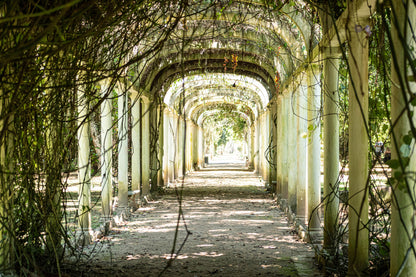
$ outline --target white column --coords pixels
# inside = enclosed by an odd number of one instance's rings
[[[186,153],[185,148],[184,138],[186,134],[185,133],[185,123],[184,119],[181,117],[177,120],[179,120],[178,127],[178,143],[177,158],[176,156],[178,167],[178,175],[179,177],[183,177],[185,173],[185,163],[186,159],[185,154]]]
[[[193,128],[192,129],[193,133],[192,134],[193,138],[192,149],[193,156],[192,161],[192,166],[193,170],[197,170],[199,165],[199,148],[198,144],[200,143],[199,138],[199,128],[197,125],[193,124]]]
[[[257,119],[252,125],[252,146],[253,159],[252,163],[254,171],[254,173],[257,173],[258,165],[258,161],[257,163],[258,157],[258,153],[257,144],[258,146],[257,139],[257,131],[258,117]]]
[[[276,189],[276,193],[279,198],[283,197],[282,196],[282,177],[283,179],[282,172],[282,163],[283,157],[282,153],[283,149],[283,139],[284,137],[282,133],[283,117],[282,109],[283,107],[283,97],[282,95],[278,95],[277,100],[277,113],[276,115],[277,119],[276,134],[275,132],[276,138],[276,182],[277,180]]]
[[[297,109],[297,97],[296,93],[289,96],[289,100],[288,115],[289,117],[287,134],[288,132],[288,195],[288,203],[290,208],[292,212],[296,212],[296,205],[297,200],[296,196],[297,170],[297,159],[298,155],[297,150],[297,133],[298,129],[297,120],[297,115],[294,114]]]
[[[395,180],[393,184],[391,220],[390,276],[410,277],[415,275],[416,269],[416,246],[415,239],[416,221],[415,214],[416,192],[415,175],[416,161],[414,133],[409,135],[411,128],[416,122],[415,115],[410,115],[416,110],[409,103],[410,97],[416,90],[413,73],[409,66],[414,60],[409,60],[409,56],[414,57],[415,49],[414,31],[416,27],[416,9],[413,1],[407,0],[403,1],[392,1],[392,38],[394,49],[392,64],[391,101],[391,118],[393,126],[393,132],[391,140],[392,160],[400,161],[403,167],[394,165],[392,176],[406,177],[401,180]]]
[[[134,191],[140,189],[141,178],[140,169],[140,163],[141,159],[140,146],[141,126],[140,124],[141,120],[140,103],[140,99],[137,95],[132,99],[131,114],[132,127],[131,132],[131,152],[132,150],[131,157],[131,189]]]
[[[308,154],[307,149],[307,81],[305,75],[298,89],[297,117],[296,115],[298,128],[297,137],[297,174],[296,195],[297,203],[296,216],[301,224],[307,224],[307,174],[308,170],[307,165]]]
[[[101,85],[101,97],[104,99],[101,104],[101,154],[102,152],[101,161],[101,175],[102,179],[101,184],[102,217],[102,221],[106,222],[110,222],[112,218],[112,166],[113,161],[112,157],[113,153],[112,128],[112,95],[109,91],[109,87],[107,82],[103,82]]]
[[[264,181],[264,171],[263,173],[264,165],[264,147],[265,143],[264,128],[264,123],[265,113],[263,112],[259,117],[257,133],[258,137],[258,153],[259,161],[258,172],[259,174],[262,178]]]
[[[281,177],[282,200],[283,204],[287,204],[289,197],[288,185],[289,167],[289,161],[288,157],[289,151],[288,146],[289,148],[289,135],[288,133],[289,129],[288,124],[289,126],[289,120],[290,116],[289,115],[290,97],[287,95],[282,95],[282,100],[281,123],[281,132],[282,130],[281,139],[281,173],[282,179]]]
[[[255,150],[256,154],[255,165],[255,172],[258,174],[260,174],[260,164],[261,160],[260,157],[261,153],[260,148],[260,126],[261,116],[259,115],[255,125]]]
[[[198,128],[198,165],[201,169],[203,164],[205,154],[204,151],[205,147],[204,146],[204,134],[203,130],[199,125]]]
[[[141,115],[141,130],[142,134],[141,153],[142,154],[141,159],[141,166],[142,182],[141,197],[147,197],[150,193],[150,181],[149,183],[150,175],[150,109],[149,111],[150,106],[150,102],[146,97],[142,96]]]
[[[320,130],[321,128],[319,111],[321,106],[321,100],[320,73],[318,67],[311,67],[308,72],[308,111],[307,115],[308,119],[308,216],[309,224],[308,222],[309,231],[312,232],[320,230],[320,225],[319,210],[316,208],[319,206],[321,199],[321,187],[320,183],[321,167],[321,153],[320,149],[321,147]]]
[[[179,120],[177,115],[172,111],[171,125],[172,139],[172,145],[173,145],[171,154],[172,159],[171,159],[173,170],[173,176],[172,180],[174,180],[179,177]]]
[[[249,154],[249,162],[251,167],[255,166],[254,165],[254,138],[253,134],[254,122],[251,122],[251,124],[249,128],[247,136],[248,136],[248,144],[249,150],[248,148]]]
[[[186,119],[186,125],[185,144],[185,173],[191,171],[192,163],[192,141],[193,137],[192,136],[192,124],[189,119]]]
[[[163,123],[163,130],[164,128],[163,135],[164,136],[163,141],[164,152],[163,159],[163,166],[162,164],[164,179],[164,186],[167,186],[171,180],[170,181],[169,168],[170,159],[169,154],[171,150],[170,142],[171,140],[171,134],[169,130],[169,125],[170,121],[169,114],[170,113],[168,108],[167,107],[164,109],[163,116],[164,116]]]
[[[365,32],[356,32],[356,25],[365,26],[369,24],[369,19],[357,19],[355,12],[355,3],[349,2],[350,18],[354,18],[348,26],[348,62],[350,75],[349,90],[349,200],[349,209],[348,213],[349,223],[349,246],[348,250],[349,264],[349,275],[354,275],[361,274],[368,267],[369,243],[369,235],[367,227],[368,219],[368,189],[367,185],[368,169],[368,145],[367,128],[369,128],[368,121],[368,39]]]
[[[268,161],[266,157],[266,152],[270,142],[269,121],[270,114],[270,110],[268,108],[264,113],[262,123],[262,135],[261,133],[262,139],[262,151],[261,155],[263,163],[262,164],[263,179],[267,185],[268,184],[269,184],[270,179],[269,178],[269,168],[270,166]]]
[[[84,96],[84,88],[80,87],[78,90],[78,125],[79,127],[77,132],[78,142],[78,163],[79,195],[78,202],[79,200],[78,217],[78,234],[77,239],[78,243],[82,245],[89,244],[91,240],[91,215],[90,211],[91,207],[91,174],[90,159],[89,155],[90,151],[89,138],[89,120],[87,117],[89,113],[89,106],[87,100]]]
[[[128,208],[128,92],[126,92],[123,85],[119,83],[118,94],[118,206],[122,212]]]
[[[330,48],[325,51],[323,58],[323,94],[323,120],[324,170],[324,183],[323,187],[324,209],[324,248],[333,256],[337,242],[338,228],[339,200],[339,185],[338,181],[339,169],[339,116],[338,105],[339,101],[338,92],[338,77],[339,61],[337,49]]]
[[[277,162],[276,157],[277,151],[276,153],[277,147],[277,125],[275,125],[275,120],[277,120],[277,103],[275,98],[270,104],[269,109],[269,124],[269,132],[268,132],[271,142],[269,152],[270,152],[269,156],[271,160],[269,166],[268,165],[269,175],[269,183],[272,188],[272,192],[276,194],[277,178],[276,176],[277,172],[277,167],[276,169]]]

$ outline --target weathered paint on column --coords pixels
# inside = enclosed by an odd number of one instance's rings
[[[171,123],[173,138],[172,136],[173,141],[172,141],[174,146],[172,149],[172,161],[171,159],[173,166],[173,180],[174,180],[179,177],[179,126],[179,118],[172,110],[172,116],[171,120],[172,124]]]
[[[159,181],[159,176],[160,170],[159,165],[160,145],[162,141],[159,135],[161,131],[163,135],[163,128],[159,128],[160,119],[161,113],[161,106],[155,102],[152,102],[150,106],[149,117],[149,130],[150,134],[149,145],[150,165],[149,172],[150,173],[149,177],[151,186],[150,189],[150,193],[158,193],[158,187],[161,185]]]
[[[108,92],[109,88],[108,83],[104,82],[101,85],[101,95],[104,100],[101,104],[101,155],[101,175],[102,179],[101,184],[102,217],[102,221],[107,222],[111,221],[112,217],[112,165],[113,161],[112,157],[113,153],[112,128],[112,94]]]
[[[186,146],[184,138],[185,138],[185,120],[181,117],[178,118],[178,122],[177,139],[178,139],[177,143],[178,147],[177,150],[176,161],[178,169],[178,177],[183,177],[185,174],[186,167],[185,166],[186,157],[185,156],[186,153],[185,148]]]
[[[89,120],[87,117],[89,113],[89,106],[87,100],[84,96],[84,88],[80,87],[78,90],[77,97],[78,95],[78,125],[79,127],[77,132],[78,144],[78,168],[79,190],[78,227],[77,241],[81,245],[89,244],[91,240],[91,211],[90,213],[91,205],[91,169],[89,153],[90,153],[89,134]]]
[[[204,142],[204,132],[202,127],[198,126],[198,161],[198,165],[201,169],[203,166],[204,162],[204,158],[205,154],[204,151],[205,147]]]
[[[165,107],[164,111],[163,112],[164,119],[163,120],[163,130],[164,128],[163,135],[164,138],[163,141],[164,152],[163,157],[163,166],[162,164],[164,179],[164,186],[167,186],[171,180],[170,179],[169,168],[170,170],[169,163],[170,158],[169,156],[171,149],[171,134],[169,131],[169,125],[170,121],[169,114],[170,112],[168,107]]]
[[[132,143],[131,147],[132,151],[131,156],[131,186],[132,190],[139,190],[141,181],[140,170],[140,162],[141,158],[140,147],[141,125],[140,124],[141,120],[140,103],[140,99],[136,95],[132,101],[131,114],[132,120],[132,124],[131,137]]]
[[[262,113],[262,114],[260,118],[259,127],[259,158],[260,160],[259,173],[262,178],[267,185],[268,181],[268,176],[267,172],[268,166],[266,158],[266,154],[268,143],[268,133],[267,129],[268,125],[267,120],[268,115],[268,111],[267,110]]]
[[[190,172],[192,169],[192,160],[193,154],[192,150],[193,138],[193,130],[192,132],[193,126],[191,120],[187,119],[186,118],[187,129],[186,127],[185,142],[185,167],[186,165],[185,173]]]
[[[282,97],[281,125],[282,130],[281,139],[281,172],[282,180],[281,178],[282,198],[282,202],[287,202],[289,197],[288,186],[289,163],[288,154],[288,139],[289,135],[288,134],[289,114],[290,98],[287,94]]]
[[[192,170],[197,170],[199,165],[199,158],[198,160],[199,154],[199,148],[198,144],[200,143],[199,138],[199,128],[197,125],[193,124],[192,133],[193,138],[192,149],[192,154],[193,152],[192,159]]]
[[[338,79],[339,59],[335,49],[327,49],[323,56],[323,86],[322,90],[323,94],[323,127],[324,167],[324,181],[323,188],[324,210],[324,247],[329,253],[333,254],[335,250],[336,238],[338,234],[338,224],[339,202],[338,194],[339,190],[338,175],[339,177],[339,117],[338,104],[339,100],[338,93]]]
[[[390,276],[410,277],[415,275],[416,269],[416,261],[415,254],[416,244],[414,241],[414,236],[416,227],[415,210],[416,197],[415,172],[416,164],[415,143],[414,134],[410,136],[412,138],[409,145],[410,138],[406,142],[402,139],[409,134],[411,121],[414,125],[416,121],[414,114],[413,117],[409,114],[414,111],[414,107],[409,105],[410,93],[415,92],[416,88],[413,75],[409,67],[409,60],[405,55],[407,51],[415,51],[414,31],[416,27],[416,9],[413,1],[405,0],[407,1],[393,1],[392,10],[392,39],[394,47],[394,51],[392,65],[391,106],[391,119],[394,124],[393,133],[391,140],[392,144],[392,160],[400,160],[409,159],[409,164],[393,170],[393,176],[406,174],[409,178],[405,178],[400,182],[396,181],[393,185],[391,220]],[[407,45],[408,49],[404,49]],[[404,83],[404,87],[400,86]]]
[[[354,3],[348,1],[351,21],[348,27],[348,62],[350,75],[349,90],[349,201],[349,209],[348,213],[349,223],[349,245],[348,250],[349,262],[349,266],[348,274],[356,276],[368,267],[369,243],[367,224],[368,222],[368,189],[367,185],[368,169],[368,139],[366,129],[368,126],[368,38],[365,32],[356,32],[356,25],[365,26],[369,24],[368,20],[357,21],[354,11]]]
[[[276,106],[277,107],[276,116],[276,125],[277,123],[276,130],[276,175],[276,194],[278,198],[278,199],[282,197],[282,177],[283,179],[282,172],[282,162],[283,158],[282,154],[283,142],[283,136],[282,132],[283,120],[282,116],[283,116],[282,112],[283,104],[283,96],[278,94]]]
[[[252,122],[250,127],[249,130],[248,138],[249,150],[249,162],[251,167],[253,167],[254,163],[254,156],[255,152],[254,149],[254,130],[253,132],[254,126],[254,122]]]
[[[165,130],[164,125],[165,116],[164,118],[164,112],[165,108],[163,103],[158,108],[158,120],[161,120],[160,125],[158,122],[158,130],[159,134],[158,139],[158,150],[157,154],[158,160],[156,164],[157,172],[157,184],[159,188],[164,187],[165,183],[164,180],[165,176],[163,173],[163,162],[165,149],[164,144],[164,138],[165,140],[164,134]]]
[[[274,162],[269,160],[271,157],[270,153],[267,152],[269,151],[273,151],[273,149],[271,149],[272,145],[270,133],[270,116],[271,112],[268,108],[265,112],[263,122],[263,134],[262,132],[263,140],[263,151],[262,155],[263,159],[263,178],[266,184],[273,185],[271,184],[270,175],[270,167],[273,166],[269,163]]]
[[[142,156],[141,157],[141,170],[142,180],[141,197],[145,197],[149,195],[150,191],[150,143],[150,102],[146,97],[142,97],[141,114],[141,129],[142,135],[141,152]]]
[[[321,188],[320,184],[321,166],[321,152],[320,150],[321,146],[320,131],[321,127],[320,120],[321,94],[320,73],[318,67],[311,67],[308,71],[308,110],[307,114],[308,120],[308,227],[310,232],[318,231],[320,228],[320,223],[319,212],[317,208],[319,206],[321,199]]]
[[[269,118],[269,131],[270,143],[271,141],[269,152],[270,152],[269,156],[270,160],[269,169],[269,183],[272,188],[272,192],[276,194],[277,178],[277,167],[276,169],[277,161],[276,157],[277,151],[276,153],[277,147],[277,127],[276,123],[277,117],[277,105],[276,100],[274,100],[270,103],[269,107],[270,111]]]
[[[297,90],[298,98],[296,109],[297,113],[296,118],[298,127],[297,136],[297,172],[296,195],[297,202],[296,207],[296,216],[300,224],[307,224],[307,174],[308,170],[307,165],[308,154],[307,149],[307,76],[303,76],[303,79],[300,84]]]
[[[118,207],[122,209],[127,209],[128,205],[128,92],[125,91],[123,86],[120,83],[118,90],[118,155]]]
[[[297,136],[298,128],[297,119],[297,115],[294,114],[297,109],[298,101],[296,93],[291,93],[289,97],[288,118],[289,116],[288,123],[288,170],[288,204],[292,212],[296,212],[296,205],[297,200],[296,196],[297,174],[297,159],[298,155],[297,148]]]
[[[259,157],[260,153],[259,148],[259,122],[260,118],[259,116],[255,122],[254,127],[253,133],[254,131],[254,161],[253,159],[254,165],[254,169],[255,173],[259,173]]]

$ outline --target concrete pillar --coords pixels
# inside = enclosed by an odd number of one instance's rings
[[[140,124],[141,120],[140,103],[140,99],[137,95],[132,101],[131,112],[132,121],[131,140],[132,144],[131,147],[132,151],[131,158],[131,187],[132,191],[140,189],[141,177],[140,163],[141,159],[140,146],[141,126]]]
[[[157,193],[159,184],[160,186],[159,180],[159,174],[160,170],[159,165],[159,157],[161,150],[160,144],[162,141],[159,135],[162,129],[163,134],[163,128],[159,128],[161,122],[158,122],[161,120],[160,111],[161,107],[157,102],[152,102],[150,106],[149,121],[149,131],[150,135],[149,144],[150,166],[149,171],[150,175],[149,176],[151,186],[150,187],[150,193]]]
[[[204,155],[204,148],[205,150],[204,143],[204,134],[203,129],[199,126],[197,127],[198,137],[197,143],[198,151],[198,167],[201,168],[203,167],[205,153]]]
[[[128,92],[125,91],[124,86],[120,84],[118,90],[118,206],[122,213],[128,209]]]
[[[307,196],[308,192],[307,187],[307,176],[308,168],[307,161],[308,159],[307,142],[307,76],[302,76],[304,77],[299,86],[297,91],[298,97],[297,96],[298,102],[296,108],[297,114],[296,116],[298,129],[297,134],[297,172],[296,195],[297,204],[296,205],[296,216],[299,223],[303,224],[303,225],[307,223]]]
[[[276,193],[277,179],[277,167],[276,169],[277,162],[276,157],[277,151],[276,153],[277,147],[277,127],[276,123],[277,117],[277,105],[276,100],[274,100],[270,103],[269,126],[270,147],[269,151],[270,153],[269,158],[270,156],[269,173],[269,182],[273,192]]]
[[[261,157],[262,153],[261,152],[261,138],[262,138],[260,129],[261,125],[261,115],[259,115],[259,117],[257,121],[256,120],[255,136],[256,142],[255,140],[256,157],[256,173],[260,175],[261,173]]]
[[[259,174],[265,182],[266,184],[267,182],[265,174],[265,168],[267,167],[265,157],[266,148],[268,143],[266,134],[265,129],[267,113],[267,111],[264,111],[259,118],[258,132],[259,140],[258,144],[259,150]]]
[[[170,144],[171,138],[171,134],[169,130],[169,126],[170,120],[169,115],[170,111],[169,111],[168,107],[166,107],[163,112],[164,119],[163,120],[163,149],[164,147],[163,156],[163,164],[162,164],[164,180],[164,186],[167,186],[171,180],[170,181],[169,168],[170,159],[169,155],[171,150],[170,148],[172,147]]]
[[[192,158],[193,154],[192,152],[193,136],[192,137],[193,130],[192,132],[193,127],[191,121],[188,119],[186,119],[186,124],[185,143],[185,173],[190,172],[192,168]]]
[[[192,134],[193,138],[192,151],[193,155],[192,160],[192,168],[193,170],[197,170],[199,166],[199,148],[198,144],[200,143],[199,136],[199,128],[197,125],[193,124],[193,130],[192,128],[193,133]]]
[[[282,196],[282,177],[283,179],[282,172],[282,162],[283,158],[282,153],[283,149],[283,137],[284,137],[282,133],[283,117],[282,109],[283,101],[283,97],[282,95],[278,95],[277,99],[276,108],[277,108],[276,113],[276,125],[277,123],[275,135],[276,135],[276,183],[276,194],[279,200]]]
[[[173,111],[172,113],[172,126],[173,142],[174,148],[172,149],[172,153],[173,173],[174,171],[173,178],[174,180],[179,177],[180,173],[179,172],[179,160],[180,162],[179,153],[179,118]]]
[[[271,182],[269,176],[270,169],[271,163],[274,161],[270,161],[271,155],[269,155],[268,151],[272,151],[271,146],[272,148],[272,145],[270,133],[270,111],[271,110],[267,109],[264,114],[262,124],[263,122],[262,133],[263,141],[262,146],[262,150],[263,170],[262,168],[263,174],[263,178],[266,184],[269,184],[271,187]]]
[[[102,179],[101,184],[102,217],[102,220],[104,223],[111,222],[112,218],[112,167],[113,161],[112,157],[113,153],[112,128],[113,121],[112,120],[112,95],[107,91],[110,89],[107,82],[103,82],[101,85],[101,97],[104,99],[101,104],[101,171],[101,175]]]
[[[173,182],[177,176],[177,173],[175,165],[175,158],[177,149],[176,144],[176,134],[177,130],[176,125],[177,120],[174,118],[174,114],[172,110],[170,110],[169,113],[168,139],[169,143],[168,154],[169,162],[168,160],[169,174],[169,182]]]
[[[349,246],[348,250],[349,262],[349,267],[348,274],[356,276],[368,267],[369,243],[367,224],[368,222],[368,189],[367,185],[368,169],[368,139],[367,135],[368,121],[368,38],[365,32],[356,32],[356,25],[365,26],[369,24],[369,19],[357,19],[355,12],[355,2],[348,2],[350,14],[351,21],[347,28],[348,46],[349,51],[348,56],[348,62],[350,75],[349,90],[349,210],[348,214],[349,222]]]
[[[164,131],[165,133],[164,122],[165,118],[164,117],[164,112],[165,108],[163,102],[158,108],[158,120],[162,121],[158,124],[158,128],[157,130],[159,134],[158,139],[158,150],[157,154],[158,160],[156,166],[158,171],[157,172],[157,182],[158,188],[164,187],[165,182],[164,181],[165,174],[164,176],[163,172],[163,162],[165,149],[164,146]]]
[[[91,211],[90,213],[91,205],[91,169],[89,153],[90,153],[89,134],[89,121],[88,117],[89,111],[89,104],[87,100],[84,96],[84,88],[80,87],[78,90],[77,97],[78,95],[78,125],[79,127],[77,132],[78,144],[78,168],[79,190],[79,196],[78,200],[79,204],[78,211],[78,225],[77,240],[80,245],[85,245],[91,243]]]
[[[288,133],[289,115],[290,97],[287,95],[282,95],[281,116],[281,148],[280,146],[281,154],[281,178],[282,200],[283,204],[287,204],[289,197],[288,183],[289,169],[289,161],[288,156],[289,152],[288,146],[289,148],[288,141],[289,135]]]
[[[150,102],[146,97],[142,96],[141,115],[141,130],[142,134],[141,149],[141,172],[142,180],[141,197],[147,197],[150,193],[150,134]]]
[[[310,233],[320,230],[320,225],[319,210],[316,208],[320,205],[321,197],[321,187],[320,183],[321,167],[321,152],[320,150],[321,146],[320,131],[321,127],[320,120],[321,94],[320,73],[318,67],[311,67],[308,71],[308,110],[307,114],[308,120],[308,193],[308,227]]]
[[[323,128],[324,166],[324,182],[323,187],[324,209],[324,247],[331,255],[334,254],[335,248],[337,242],[338,228],[339,200],[339,184],[338,180],[339,172],[339,114],[338,105],[339,101],[338,88],[339,55],[336,49],[331,48],[324,51],[323,60],[323,82],[322,86],[324,104],[323,105]]]
[[[254,121],[253,128],[253,164],[254,172],[257,173],[258,173],[258,167],[259,169],[258,160],[259,155],[258,144],[259,146],[258,139],[258,126],[259,116],[255,122]]]
[[[254,153],[255,155],[254,146],[254,127],[255,122],[252,122],[250,127],[249,130],[248,138],[249,154],[249,161],[252,168],[254,165]]]
[[[392,144],[392,160],[396,160],[402,162],[401,166],[393,168],[392,176],[407,176],[401,180],[396,180],[393,184],[391,220],[390,274],[392,276],[414,276],[416,269],[416,244],[414,240],[416,225],[415,212],[416,194],[415,175],[416,161],[414,133],[410,136],[411,126],[415,124],[414,107],[409,104],[410,98],[416,89],[416,85],[414,81],[414,77],[409,65],[414,60],[409,60],[410,55],[414,55],[415,48],[414,33],[416,26],[416,10],[414,1],[405,0],[407,1],[392,1],[392,41],[394,46],[394,50],[392,63],[391,108],[391,119],[393,124],[393,131],[391,140]],[[408,164],[405,163],[408,158]]]
[[[185,166],[186,157],[185,156],[186,151],[185,150],[185,130],[185,122],[183,118],[179,116],[178,122],[179,120],[178,127],[178,143],[177,158],[176,156],[178,167],[178,176],[182,178],[185,174],[186,169]]]
[[[298,96],[294,93],[289,94],[288,121],[288,128],[287,132],[288,136],[288,194],[288,203],[290,208],[292,212],[296,212],[296,208],[297,200],[296,196],[297,174],[298,174],[297,167],[297,159],[298,155],[297,148],[297,133],[298,131],[297,116],[295,113],[297,109],[298,101]]]

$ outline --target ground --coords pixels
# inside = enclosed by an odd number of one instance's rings
[[[188,174],[183,183],[178,183],[177,187],[171,187],[166,190],[166,194],[133,212],[129,220],[114,228],[109,236],[103,238],[88,247],[89,256],[67,273],[72,276],[157,276],[181,276],[321,276],[314,262],[314,251],[311,246],[299,240],[283,214],[277,207],[271,196],[254,173],[246,170],[240,170],[235,166],[226,170],[217,163],[202,170]],[[175,248],[175,252],[182,247],[178,255],[174,255],[176,259],[172,260],[171,252],[174,243],[179,209],[178,194],[182,191],[183,217],[180,222]],[[172,261],[169,267],[163,272],[169,262]]]

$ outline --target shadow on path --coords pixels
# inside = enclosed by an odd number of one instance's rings
[[[169,260],[174,238],[178,214],[178,194],[182,194],[183,200],[182,206],[187,227],[191,233],[178,256],[163,276],[321,276],[313,261],[314,253],[310,246],[298,240],[284,216],[275,205],[273,200],[254,173],[246,170],[238,170],[228,165],[217,165],[189,174],[183,182],[167,189],[166,194],[157,201],[153,201],[133,213],[131,219],[122,226],[115,228],[112,235],[96,243],[94,251],[91,246],[91,253],[96,253],[88,263],[88,268],[81,268],[84,276],[112,275],[117,276],[158,276]],[[183,243],[186,233],[183,220],[181,220],[177,241],[176,250]]]

